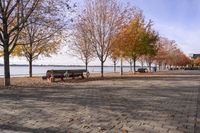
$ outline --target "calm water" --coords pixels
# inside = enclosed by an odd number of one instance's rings
[[[38,76],[42,75],[46,75],[45,74],[47,70],[52,70],[52,69],[56,70],[75,69],[85,69],[85,67],[62,67],[46,66],[33,66],[33,75],[37,76],[38,74]],[[10,68],[11,76],[28,76],[29,69],[28,66],[11,66]],[[101,71],[100,67],[88,67],[89,72],[92,73],[97,73]],[[107,72],[113,72],[114,67],[104,67],[104,71]],[[4,74],[4,70],[3,66],[0,66],[0,76],[2,77]],[[124,72],[127,72],[131,69],[128,67],[124,67]],[[117,67],[117,71],[120,72],[120,67]]]

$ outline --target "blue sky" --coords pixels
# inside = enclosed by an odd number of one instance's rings
[[[124,4],[125,3],[130,3],[130,5],[134,5],[139,8],[142,9],[147,20],[149,19],[153,20],[154,24],[154,29],[158,31],[160,35],[176,41],[179,47],[182,50],[187,54],[194,53],[200,53],[200,46],[199,42],[200,34],[200,0],[122,0]],[[61,64],[65,65],[76,64],[82,64],[82,62],[77,59],[77,58],[69,56],[64,52],[62,54],[54,55],[50,58],[42,58],[35,62],[34,64]],[[19,64],[23,64],[28,63],[22,58],[12,58],[11,63]],[[97,59],[90,64],[94,64],[96,65],[100,64]],[[84,1],[82,0],[78,0],[78,7],[82,7],[79,5]],[[110,60],[105,64],[111,64]],[[0,59],[0,63],[4,62],[2,61],[4,60]],[[63,51],[67,51],[67,49],[63,50]]]
[[[142,9],[146,17],[146,19],[152,19],[154,22],[154,28],[158,31],[159,31],[160,35],[176,41],[181,49],[187,54],[192,53],[200,53],[200,46],[199,42],[200,34],[200,1],[198,0],[126,0]]]

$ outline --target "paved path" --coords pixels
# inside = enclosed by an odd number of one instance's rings
[[[3,133],[88,133],[120,133],[124,130],[126,130],[130,133],[200,133],[200,120],[199,115],[200,109],[196,104],[200,104],[200,100],[198,97],[198,92],[200,88],[200,76],[192,77],[182,77],[178,77],[146,78],[134,78],[116,79],[105,81],[93,81],[81,83],[59,83],[66,87],[39,89],[30,88],[22,89],[0,90],[0,132]]]

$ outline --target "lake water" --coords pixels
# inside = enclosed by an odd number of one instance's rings
[[[46,71],[49,70],[61,70],[65,69],[63,70],[72,69],[85,69],[85,67],[62,67],[46,66],[33,66],[33,74],[34,76],[38,76],[45,75]],[[27,66],[11,66],[10,69],[11,76],[28,76],[29,71],[29,67]],[[89,65],[88,69],[90,73],[97,73],[101,71],[101,68],[99,66],[91,67]],[[104,72],[113,72],[115,68],[106,66],[105,68],[104,66]],[[2,77],[4,74],[4,67],[2,66],[0,66],[0,76]],[[123,69],[125,73],[126,72],[130,71],[130,68],[127,66],[126,65]],[[117,72],[120,72],[120,67],[117,67]]]

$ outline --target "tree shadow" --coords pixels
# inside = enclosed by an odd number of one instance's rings
[[[1,125],[0,126],[0,130],[5,130],[3,131],[9,130],[7,131],[22,132],[39,133],[66,133],[66,131],[60,131],[59,129],[53,128],[46,128],[42,129],[42,128],[39,129],[35,128],[37,129],[25,127],[20,126],[16,126],[9,124],[5,125],[7,124],[3,124]]]
[[[156,114],[161,115],[166,115],[167,118],[171,125],[179,123],[181,131],[187,131],[187,129],[195,128],[191,121],[188,126],[186,122],[191,118],[190,113],[194,110],[190,110],[190,107],[194,108],[195,105],[194,100],[194,94],[199,86],[195,85],[191,88],[184,85],[174,86],[161,86],[154,84],[149,84],[146,86],[139,86],[136,88],[121,85],[121,86],[110,85],[94,86],[83,86],[78,84],[73,86],[48,88],[44,89],[27,89],[5,90],[0,90],[0,101],[6,100],[4,101],[10,103],[19,102],[17,103],[21,105],[18,108],[24,109],[29,112],[34,109],[41,108],[46,108],[48,104],[52,105],[56,105],[64,111],[66,112],[77,111],[77,109],[72,110],[73,106],[71,105],[75,105],[79,107],[86,107],[90,109],[95,112],[97,112],[102,109],[108,110],[105,112],[99,112],[108,117],[119,117],[119,114],[121,114],[119,121],[126,119],[132,120],[145,121],[155,121]],[[116,80],[120,82],[124,80],[128,81],[137,80],[148,81],[152,82],[157,80],[161,82],[166,81],[172,81],[176,82],[181,81],[199,80],[195,78],[164,78],[117,78],[105,79],[110,81]],[[56,130],[50,128],[44,129],[32,129],[24,127],[20,127],[8,125],[0,125],[0,129],[8,129],[32,132],[46,132],[50,133],[56,132],[61,133],[60,129]],[[42,117],[48,114],[44,111],[42,112],[38,112]],[[37,105],[32,103],[44,103],[45,102],[46,104]],[[183,115],[188,114],[188,117]],[[64,108],[63,106],[67,107],[69,108]],[[21,112],[22,114],[25,112]],[[99,122],[101,121],[95,120]],[[26,102],[29,101],[30,103]]]

